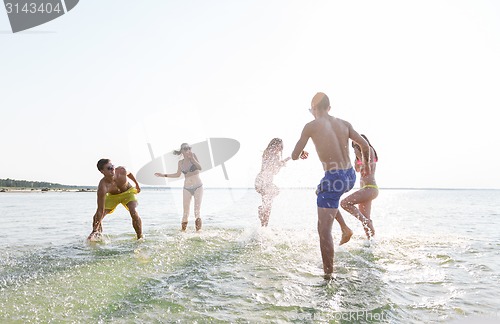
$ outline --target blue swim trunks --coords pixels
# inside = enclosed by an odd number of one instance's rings
[[[354,169],[351,167],[350,169],[342,170],[330,170],[325,172],[325,176],[317,187],[317,206],[321,208],[338,208],[340,197],[345,193],[352,189],[356,180],[356,175]]]

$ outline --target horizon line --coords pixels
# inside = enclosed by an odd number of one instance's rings
[[[403,187],[379,187],[379,189],[384,190],[500,190],[500,188],[486,188],[464,187]],[[183,186],[171,186],[173,187],[165,186],[159,186],[145,185],[140,187],[143,189],[183,189]],[[204,186],[205,189],[248,189],[255,190],[255,188],[253,187],[238,186],[234,187],[214,187]],[[317,188],[315,187],[280,187],[280,189],[289,189],[293,190],[302,189],[309,189],[314,190]],[[98,188],[94,184],[93,186],[75,186],[79,187]],[[360,189],[360,187],[355,187],[350,191]]]

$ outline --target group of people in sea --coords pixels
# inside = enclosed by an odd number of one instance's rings
[[[255,189],[262,197],[262,205],[258,207],[258,216],[263,227],[268,226],[273,200],[279,193],[279,189],[273,182],[273,178],[289,160],[306,159],[308,154],[304,149],[309,140],[312,139],[325,174],[316,188],[318,220],[317,227],[325,277],[331,276],[333,272],[334,249],[332,233],[333,220],[338,220],[342,233],[340,244],[348,242],[353,234],[340,213],[339,206],[361,221],[367,238],[372,238],[375,234],[371,213],[372,202],[378,195],[379,191],[375,179],[375,172],[378,155],[366,136],[357,132],[349,122],[333,116],[329,114],[331,108],[328,96],[324,93],[319,92],[312,98],[310,111],[315,119],[305,125],[290,157],[282,159],[283,141],[279,138],[272,139],[262,155],[262,167],[255,180]],[[103,175],[97,190],[97,210],[93,218],[93,229],[87,240],[99,240],[102,234],[102,221],[105,216],[113,212],[118,204],[124,205],[131,215],[132,223],[138,239],[143,239],[142,222],[137,211],[137,194],[141,191],[140,186],[133,174],[122,167],[115,167],[109,159],[100,159],[97,164],[97,168]],[[203,193],[203,185],[199,175],[202,166],[189,144],[183,143],[178,151],[172,152],[183,157],[178,163],[177,173],[155,173],[155,176],[177,178],[184,174],[182,232],[187,229],[191,200],[194,196],[195,230],[199,231],[202,227],[200,212]],[[341,196],[352,189],[356,181],[356,172],[360,172],[360,189],[341,200]],[[356,155],[352,165],[349,157],[349,140]],[[129,178],[135,185],[130,183]]]

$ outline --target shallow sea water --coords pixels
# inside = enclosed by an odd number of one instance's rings
[[[0,193],[0,211],[4,236],[0,244],[0,322],[11,323],[68,322],[125,323],[320,323],[324,322],[401,323],[468,322],[478,318],[484,322],[500,322],[500,238],[498,234],[500,210],[499,190],[382,190],[374,203],[372,216],[377,233],[375,240],[367,241],[360,223],[344,211],[343,216],[355,233],[350,242],[340,247],[335,244],[335,277],[331,280],[323,279],[316,225],[315,191],[306,189],[286,189],[276,198],[268,228],[260,228],[256,212],[261,198],[251,189],[205,189],[202,211],[203,231],[195,233],[193,215],[186,233],[180,232],[181,190],[149,190],[139,193],[139,212],[143,221],[145,241],[137,241],[127,211],[120,207],[104,220],[104,242],[88,244],[85,240],[91,229],[91,222],[96,206],[96,194],[70,192]],[[339,227],[335,223],[333,232],[336,243],[340,238]]]

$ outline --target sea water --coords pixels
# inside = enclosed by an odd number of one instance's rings
[[[187,232],[181,232],[182,189],[147,190],[138,195],[145,239],[137,242],[128,212],[121,206],[103,221],[104,237],[101,243],[86,243],[96,205],[96,192],[0,193],[1,234],[0,247],[0,322],[5,323],[264,323],[321,323],[325,322],[388,323],[426,323],[480,320],[500,322],[500,207],[499,190],[382,190],[373,204],[372,216],[376,232],[376,239],[367,242],[360,222],[345,212],[343,216],[355,233],[350,242],[339,247],[340,233],[338,224],[334,222],[335,256],[334,279],[324,280],[316,228],[317,220],[314,191],[310,189],[283,189],[275,200],[268,228],[261,228],[257,212],[261,197],[251,189],[205,189],[202,207],[203,230],[196,234],[191,213]]]

